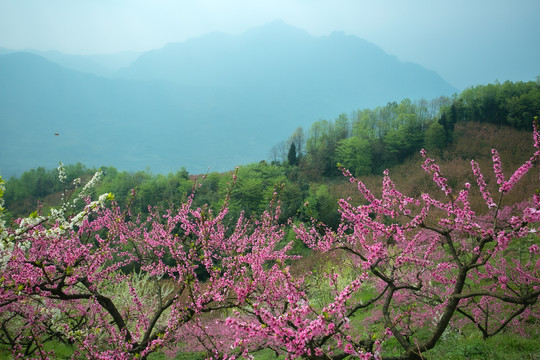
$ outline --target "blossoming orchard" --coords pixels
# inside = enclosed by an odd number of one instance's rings
[[[540,136],[536,123],[533,131],[534,155],[511,175],[503,173],[499,153],[492,151],[494,177],[499,191],[490,193],[478,162],[470,162],[475,183],[463,183],[460,189],[452,188],[443,171],[423,150],[424,168],[440,191],[412,197],[401,193],[385,171],[380,198],[343,168],[343,174],[356,184],[365,201],[355,206],[350,200],[340,199],[341,223],[334,230],[315,220],[309,224],[279,224],[280,208],[277,192],[261,218],[240,218],[230,225],[227,200],[219,212],[206,207],[194,208],[192,195],[183,203],[168,209],[151,209],[148,215],[137,214],[116,204],[111,194],[102,195],[94,202],[87,195],[99,173],[72,199],[65,198],[64,205],[45,216],[38,212],[9,224],[0,220],[0,342],[12,351],[13,358],[55,358],[53,343],[73,344],[73,358],[112,359],[146,358],[156,351],[172,356],[177,351],[203,351],[209,359],[247,357],[260,350],[269,349],[288,358],[341,359],[351,356],[363,359],[420,359],[444,337],[467,326],[487,338],[505,331],[524,332],[539,320],[538,300],[540,293],[540,241],[537,234],[540,224],[540,194],[531,192],[527,201],[503,206],[504,197],[520,189],[520,180],[528,171],[537,170],[540,157]],[[297,238],[317,253],[337,257],[349,266],[325,268],[323,272],[300,273],[293,270],[300,257],[291,255],[292,243],[283,244],[287,226],[293,226]],[[481,209],[470,204],[470,192],[480,191],[484,204]]]

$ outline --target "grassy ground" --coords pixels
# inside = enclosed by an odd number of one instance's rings
[[[515,335],[510,335],[502,334],[486,340],[483,340],[480,336],[475,336],[467,338],[461,337],[441,342],[437,347],[426,354],[426,359],[436,359],[453,360],[464,359],[517,360],[536,360],[540,359],[540,337],[525,338]]]
[[[484,340],[479,336],[475,336],[465,337],[461,335],[450,336],[440,342],[435,349],[433,349],[424,355],[424,359],[429,360],[482,360],[540,360],[540,336],[526,338],[515,335],[501,334],[489,339]],[[69,359],[73,351],[70,347],[62,344],[55,344],[54,347],[58,359]],[[181,353],[176,356],[175,360],[196,360],[205,358],[204,354],[200,353]],[[269,360],[276,359],[275,354],[271,351],[262,351],[254,355],[256,360]],[[167,356],[162,353],[155,353],[150,356],[150,360],[167,360]],[[8,360],[12,359],[9,353],[4,349],[0,351],[0,360]],[[386,347],[390,351],[396,344],[389,343]]]

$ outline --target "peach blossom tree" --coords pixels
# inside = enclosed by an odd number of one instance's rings
[[[438,195],[425,193],[415,198],[402,194],[385,171],[380,198],[376,196],[361,182],[344,169],[344,174],[356,185],[366,201],[357,207],[347,200],[340,200],[341,223],[335,231],[314,220],[311,226],[300,225],[294,228],[298,237],[316,251],[335,254],[353,270],[330,269],[318,278],[317,286],[291,275],[287,268],[266,270],[266,275],[254,274],[237,313],[226,321],[238,334],[234,346],[246,349],[259,347],[263,341],[267,347],[290,358],[321,359],[341,359],[351,355],[363,359],[422,359],[425,352],[435,347],[439,339],[470,324],[486,338],[507,330],[526,332],[525,322],[539,322],[538,300],[540,293],[540,251],[538,233],[540,225],[540,193],[532,193],[528,201],[504,207],[501,202],[510,191],[519,191],[519,180],[529,171],[538,166],[540,158],[540,135],[535,124],[533,134],[536,152],[508,178],[503,174],[500,157],[496,150],[492,151],[494,175],[498,189],[498,194],[490,194],[483,175],[476,161],[471,162],[477,188],[484,200],[484,209],[474,211],[469,200],[474,184],[464,183],[461,190],[453,189],[439,166],[423,151],[423,167],[441,191]],[[399,351],[385,350],[385,343],[397,344]],[[326,297],[320,297],[321,282],[326,282]]]
[[[208,313],[232,307],[231,298],[243,297],[239,286],[250,267],[271,262],[286,262],[288,247],[278,246],[283,230],[277,223],[279,209],[275,207],[253,223],[241,217],[229,226],[226,220],[227,204],[215,214],[209,207],[197,208],[192,207],[193,195],[177,207],[164,210],[152,209],[146,218],[115,205],[112,194],[103,194],[94,202],[84,195],[99,176],[99,172],[73,201],[66,201],[60,209],[53,209],[47,217],[36,213],[9,226],[3,221],[0,247],[0,342],[11,350],[15,358],[53,358],[55,353],[44,345],[50,341],[74,344],[75,354],[97,359],[123,359],[144,358],[157,349],[176,348],[181,334],[189,323]],[[82,210],[76,210],[76,202],[85,201]]]

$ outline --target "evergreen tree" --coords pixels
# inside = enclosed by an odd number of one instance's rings
[[[291,166],[295,166],[298,165],[298,160],[296,152],[296,146],[294,142],[292,142],[289,149],[288,156],[287,158],[289,163]]]

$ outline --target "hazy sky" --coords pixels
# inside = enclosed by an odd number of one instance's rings
[[[0,47],[15,49],[31,48],[83,54],[110,53],[125,50],[143,51],[163,47],[166,43],[183,41],[189,38],[216,31],[237,34],[251,28],[279,19],[319,36],[329,35],[333,31],[343,31],[370,41],[401,60],[414,62],[437,72],[453,85],[461,89],[468,86],[496,81],[534,80],[540,73],[540,0],[534,0],[327,0],[0,0]]]

